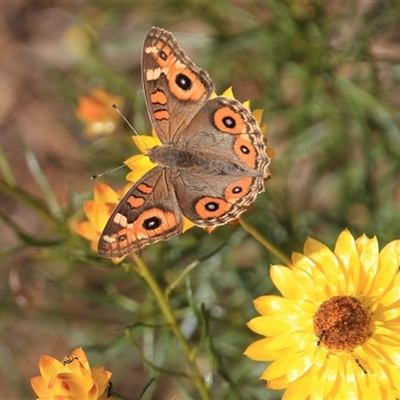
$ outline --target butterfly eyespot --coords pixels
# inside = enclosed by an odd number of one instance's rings
[[[243,154],[249,154],[250,152],[249,148],[243,145],[242,146],[241,144],[240,149]]]
[[[208,211],[213,212],[218,210],[219,206],[219,204],[215,202],[207,202],[209,203],[205,204],[205,207]]]
[[[144,221],[142,225],[144,229],[149,230],[154,230],[161,226],[162,222],[161,219],[155,216],[154,217],[148,218]]]
[[[160,49],[159,54],[160,58],[164,60],[164,61],[167,60],[168,56],[167,53],[161,50]]]
[[[127,237],[126,234],[125,234],[118,236],[118,240],[119,242],[123,242],[126,241]]]
[[[237,186],[232,189],[232,193],[237,194],[242,192],[243,191],[242,187]]]
[[[236,124],[236,120],[231,117],[224,117],[222,120],[222,121],[225,126],[225,127],[230,128],[230,129],[235,128]]]
[[[180,88],[185,91],[190,90],[192,87],[192,82],[190,78],[187,75],[180,73],[176,76],[175,81],[176,83],[179,87]]]

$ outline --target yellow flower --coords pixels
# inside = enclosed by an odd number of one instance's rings
[[[156,146],[162,146],[162,144],[153,128],[152,132],[152,136],[144,135],[136,136],[132,136],[133,141],[142,154],[132,156],[125,161],[125,164],[132,170],[127,175],[127,180],[134,182],[136,182],[146,173],[157,166],[157,165],[153,163],[147,155],[148,154],[148,150]],[[264,134],[267,128],[265,125],[261,125],[263,110],[254,110],[252,113],[258,123],[261,127],[261,132]],[[185,217],[183,217],[184,221],[184,227],[183,232],[196,225]],[[232,88],[228,88],[221,96],[234,99]],[[273,158],[275,154],[272,148],[267,148],[267,152],[269,157]],[[242,104],[245,108],[250,109],[250,102],[248,100]],[[210,232],[215,228],[205,228],[206,231]],[[215,97],[217,96],[214,92],[211,97]],[[235,223],[235,221],[231,221],[231,223]]]
[[[123,108],[123,100],[121,96],[112,95],[101,89],[94,89],[90,95],[85,95],[80,97],[78,106],[75,112],[78,119],[85,123],[86,125],[85,133],[89,136],[108,134],[113,133],[121,119],[120,115],[111,107],[112,103],[116,104],[119,108]]]
[[[41,375],[35,377],[31,379],[31,385],[37,396],[37,400],[99,400],[112,399],[112,397],[108,397],[107,388],[109,384],[112,373],[99,366],[91,369],[85,354],[81,348],[78,348],[61,362],[50,356],[44,355],[40,358],[39,367]]]
[[[376,238],[369,239],[364,235],[355,240],[347,229],[340,234],[333,252],[323,244],[308,237],[304,247],[304,254],[294,253],[290,268],[279,265],[271,266],[271,278],[284,297],[268,295],[254,300],[255,308],[262,315],[251,320],[248,325],[251,330],[266,337],[251,344],[244,354],[255,361],[272,361],[260,377],[267,380],[267,387],[273,389],[287,389],[282,399],[400,399],[400,276],[399,272],[400,256],[400,240],[392,241],[379,252],[378,242]]]
[[[131,186],[131,184],[126,185],[122,191],[118,192],[115,191],[107,185],[103,183],[99,183],[95,185],[94,192],[94,199],[85,202],[83,208],[88,220],[78,223],[76,227],[76,232],[86,239],[91,241],[91,249],[97,252],[98,242],[101,234],[113,210],[118,203],[122,196]],[[113,259],[114,262],[118,262],[122,259]]]

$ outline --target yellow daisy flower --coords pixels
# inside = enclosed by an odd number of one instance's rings
[[[97,88],[93,90],[90,95],[84,95],[79,98],[79,103],[75,111],[76,117],[81,121],[86,124],[85,134],[88,136],[103,135],[113,133],[118,125],[121,119],[119,115],[111,106],[112,103],[116,104],[122,110],[124,102],[121,96],[112,95],[102,89]]]
[[[304,247],[304,254],[294,253],[289,268],[281,265],[271,265],[271,278],[283,297],[268,295],[254,300],[255,308],[262,315],[251,320],[248,325],[251,330],[266,337],[251,344],[244,354],[255,361],[272,361],[260,377],[267,381],[267,387],[271,389],[286,389],[282,399],[400,399],[400,276],[399,272],[400,256],[400,239],[389,243],[379,252],[377,237],[370,239],[364,235],[355,240],[346,229],[340,234],[333,252],[323,244],[308,237]]]
[[[37,400],[113,400],[108,389],[112,373],[99,366],[90,369],[89,363],[82,348],[78,348],[72,352],[70,356],[64,358],[62,362],[48,355],[44,355],[40,358],[39,367],[41,375],[35,377],[31,379],[31,385],[37,396]]]

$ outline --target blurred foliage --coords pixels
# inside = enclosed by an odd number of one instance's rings
[[[0,169],[1,271],[0,384],[3,398],[34,398],[28,380],[37,373],[39,354],[50,354],[61,359],[76,347],[83,346],[92,365],[105,365],[113,374],[113,390],[126,399],[134,399],[151,377],[156,378],[142,399],[201,399],[192,381],[181,376],[190,374],[179,344],[166,325],[166,321],[145,281],[131,269],[128,260],[118,265],[98,257],[74,231],[77,221],[83,220],[82,203],[92,197],[90,175],[114,167],[134,153],[129,130],[122,122],[114,135],[88,138],[74,114],[79,98],[98,86],[125,99],[125,114],[140,134],[151,132],[141,88],[140,68],[141,46],[146,30],[155,25],[172,31],[196,64],[210,72],[219,93],[231,86],[240,101],[251,99],[252,109],[263,107],[269,145],[278,153],[270,166],[272,178],[266,185],[266,193],[259,196],[253,210],[244,216],[272,243],[290,257],[291,251],[300,251],[307,235],[331,244],[345,226],[355,235],[377,236],[381,246],[400,236],[400,137],[399,126],[400,72],[399,3],[395,1],[346,2],[301,0],[297,1],[135,2],[53,2],[24,1],[0,4],[2,55],[0,63],[1,106]],[[274,291],[268,272],[269,264],[281,262],[238,226],[227,225],[208,234],[198,227],[170,240],[147,247],[140,255],[163,290],[178,279],[185,267],[196,264],[171,293],[169,300],[182,332],[197,356],[198,367],[212,389],[212,399],[277,399],[281,394],[268,391],[258,377],[265,366],[243,357],[243,350],[258,337],[247,330],[246,322],[255,315],[252,299]],[[103,178],[117,189],[125,185],[123,170]]]

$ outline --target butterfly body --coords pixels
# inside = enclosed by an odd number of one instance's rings
[[[113,212],[100,239],[98,250],[100,255],[106,257],[120,257],[154,242],[166,239],[183,231],[183,216],[200,227],[212,227],[224,224],[238,217],[264,189],[264,181],[269,175],[267,168],[270,160],[266,153],[266,145],[257,123],[251,113],[236,100],[224,97],[210,98],[215,86],[207,72],[197,67],[185,54],[171,33],[159,28],[152,28],[146,35],[143,47],[142,70],[143,85],[150,118],[162,145],[148,150],[149,159],[157,166],[144,175],[127,193]]]

